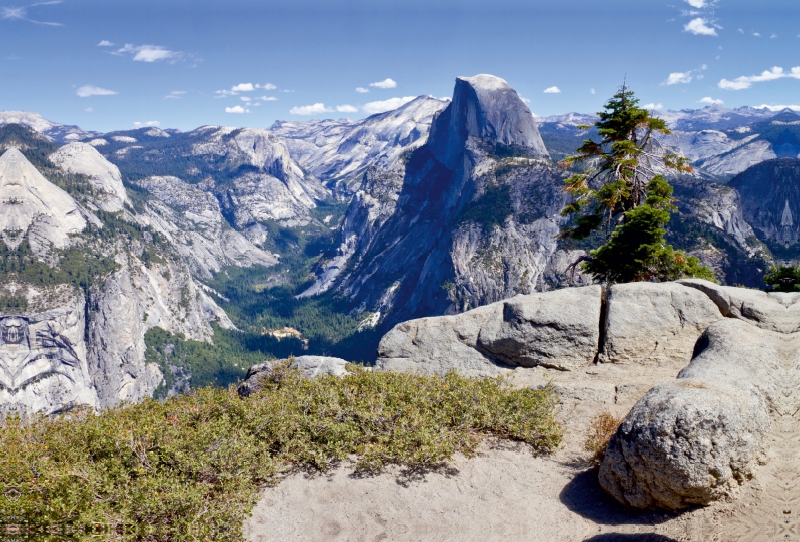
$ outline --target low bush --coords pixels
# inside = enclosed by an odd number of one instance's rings
[[[97,414],[88,410],[26,420],[7,418],[0,429],[0,474],[7,499],[0,500],[0,514],[24,526],[24,533],[42,540],[84,539],[93,533],[120,540],[242,540],[241,525],[250,512],[262,487],[277,483],[281,475],[296,468],[327,470],[345,459],[355,458],[357,469],[371,474],[390,464],[403,464],[415,468],[439,465],[457,453],[472,455],[483,438],[489,435],[528,442],[536,453],[547,453],[561,444],[562,428],[555,416],[559,399],[552,389],[512,389],[500,379],[463,378],[452,373],[440,378],[391,373],[373,373],[355,366],[345,378],[326,376],[310,381],[284,367],[265,382],[263,390],[243,400],[233,388],[204,388],[161,402],[149,398],[138,404],[110,408]]]
[[[598,465],[603,461],[607,445],[610,439],[616,432],[624,418],[615,416],[608,411],[604,411],[594,416],[590,421],[588,427],[587,436],[584,445],[584,449],[592,454],[591,459]]]

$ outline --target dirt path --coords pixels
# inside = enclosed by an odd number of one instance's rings
[[[593,541],[667,542],[674,541],[800,541],[800,427],[794,395],[800,342],[775,334],[775,343],[784,358],[786,369],[784,403],[772,419],[768,462],[758,470],[755,478],[741,488],[737,499],[679,513],[657,512],[633,512],[623,508],[604,493],[582,447],[589,418],[603,409],[622,416],[650,387],[675,377],[685,363],[669,366],[599,365],[582,372],[564,373],[537,369],[514,374],[517,385],[535,385],[552,380],[566,399],[562,414],[568,430],[563,447],[550,457],[536,459],[525,446],[487,441],[478,458],[458,458],[444,470],[420,474],[395,468],[378,476],[357,477],[347,464],[327,475],[292,474],[276,487],[267,490],[244,527],[247,539],[254,542],[286,540],[331,541],[531,541],[552,542]]]

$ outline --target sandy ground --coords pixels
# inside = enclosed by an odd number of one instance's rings
[[[487,440],[477,458],[458,457],[450,464],[434,472],[409,472],[397,467],[376,476],[358,477],[347,464],[328,474],[293,473],[274,488],[267,489],[244,526],[245,537],[252,542],[287,540],[314,541],[585,541],[640,541],[644,542],[758,540],[800,541],[800,528],[793,518],[800,512],[800,471],[790,466],[799,465],[800,439],[794,417],[773,419],[770,462],[760,469],[755,479],[744,486],[735,500],[682,512],[631,512],[607,497],[597,482],[597,475],[582,447],[589,418],[604,409],[621,416],[653,385],[674,378],[686,362],[668,366],[598,365],[581,372],[561,372],[538,369],[515,372],[514,379],[518,385],[535,385],[552,380],[565,398],[561,414],[568,430],[563,446],[550,456],[537,459],[525,445]]]

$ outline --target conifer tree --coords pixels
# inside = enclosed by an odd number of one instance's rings
[[[571,223],[562,229],[561,238],[580,240],[595,234],[601,236],[605,243],[577,262],[597,280],[608,283],[657,280],[662,281],[693,277],[716,280],[712,272],[701,265],[698,259],[676,250],[665,241],[665,226],[674,210],[673,188],[662,174],[668,171],[691,172],[687,159],[662,151],[657,136],[671,134],[664,120],[653,116],[646,109],[639,107],[633,92],[624,85],[605,105],[595,125],[601,138],[600,143],[589,139],[561,164],[566,167],[582,164],[586,169],[565,179],[567,192],[574,198],[562,209],[562,216],[571,217]]]

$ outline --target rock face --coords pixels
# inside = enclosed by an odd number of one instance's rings
[[[83,130],[77,126],[64,125],[44,119],[41,115],[32,112],[16,111],[0,111],[0,126],[12,124],[17,124],[25,126],[37,132],[42,134],[54,142],[60,144],[92,137],[99,134]]]
[[[0,228],[3,242],[10,248],[15,249],[27,238],[35,253],[45,253],[50,246],[57,248],[66,248],[70,243],[70,235],[81,232],[87,224],[84,212],[77,203],[68,193],[51,183],[15,148],[9,148],[0,158]]]
[[[356,312],[371,311],[374,322],[386,326],[418,315],[447,314],[497,301],[518,293],[529,293],[545,287],[546,274],[557,248],[558,214],[566,197],[561,189],[563,174],[551,165],[529,109],[503,79],[483,75],[457,79],[452,102],[434,119],[428,141],[392,169],[368,173],[346,215],[336,251],[327,253],[316,270],[319,281],[307,294],[323,291],[335,283],[335,288],[350,299]],[[503,245],[497,240],[512,241]]]
[[[2,295],[25,297],[28,307],[14,313],[7,312],[0,319],[0,412],[21,414],[36,411],[51,413],[82,405],[97,406],[98,400],[88,367],[86,345],[84,341],[86,324],[85,317],[85,301],[79,290],[66,286],[51,288],[32,288],[16,283],[2,285]]]
[[[765,161],[736,176],[729,184],[740,194],[742,201],[742,210],[745,220],[761,233],[761,238],[786,246],[800,242],[800,192],[797,188],[800,177],[800,161],[796,158],[781,158],[781,159]]]
[[[321,356],[300,356],[292,359],[289,367],[300,371],[305,378],[313,379],[321,375],[343,376],[347,373],[346,369],[347,361],[340,358]],[[249,368],[244,382],[239,387],[237,391],[241,396],[245,397],[262,390],[262,379],[270,377],[273,373],[276,365],[289,361],[285,360],[274,360],[253,366]]]
[[[740,320],[729,319],[711,324],[698,343],[698,352],[688,367],[679,374],[675,382],[654,387],[634,407],[608,445],[599,474],[601,486],[622,504],[640,508],[659,507],[675,509],[695,504],[706,504],[729,495],[752,475],[755,467],[764,454],[764,438],[770,429],[770,407],[774,407],[782,368],[778,353],[763,331]]]
[[[614,285],[608,290],[602,359],[619,363],[660,363],[673,360],[690,361],[697,340],[710,324],[724,317],[715,303],[700,291],[674,283],[663,284],[632,283]]]
[[[447,102],[428,96],[420,96],[395,110],[373,115],[361,121],[339,120],[327,120],[300,122],[290,122],[278,121],[270,128],[271,132],[285,140],[292,156],[300,165],[334,189],[338,195],[347,196],[358,190],[361,175],[369,168],[382,169],[390,168],[404,152],[426,142],[433,117],[447,106]]]
[[[50,156],[50,160],[67,172],[85,175],[89,177],[93,187],[97,192],[93,198],[100,209],[112,212],[121,211],[128,200],[119,169],[108,161],[90,144],[76,142],[66,145]]]
[[[190,265],[194,275],[208,279],[225,266],[251,267],[257,265],[268,267],[277,263],[278,259],[273,255],[258,248],[240,233],[226,224],[218,200],[212,195],[175,177],[163,177],[153,176],[136,183],[155,197],[155,201],[149,201],[145,215],[138,217],[142,222],[153,227],[165,236]]]

